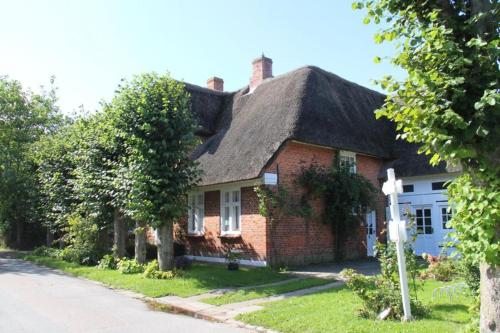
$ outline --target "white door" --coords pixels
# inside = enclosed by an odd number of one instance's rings
[[[436,235],[439,240],[440,244],[438,244],[441,250],[441,252],[446,245],[446,254],[449,255],[455,250],[454,247],[448,246],[448,243],[456,241],[448,234],[454,230],[448,226],[452,216],[452,212],[447,205],[438,205],[438,217],[439,225],[437,228],[439,231],[440,235]]]
[[[367,242],[366,240],[367,248],[367,256],[374,256],[374,248],[376,240],[376,214],[374,210],[367,214],[366,214],[367,236]]]
[[[438,247],[436,246],[434,234],[435,228],[433,221],[433,208],[431,204],[426,206],[418,206],[414,207],[415,229],[416,234],[417,234],[414,246],[415,254],[420,255],[423,253],[428,253],[434,255],[438,255],[439,253]]]

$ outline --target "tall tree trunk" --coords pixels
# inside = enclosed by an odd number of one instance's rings
[[[54,239],[54,235],[50,229],[51,228],[47,228],[46,231],[46,245],[47,247],[51,247],[53,245]]]
[[[143,264],[146,262],[146,224],[138,221],[136,221],[135,226],[135,258],[138,263]]]
[[[480,267],[481,277],[481,285],[480,289],[481,295],[480,324],[480,333],[489,333],[500,332],[500,266],[492,266],[485,263],[482,263]]]
[[[15,241],[16,247],[17,249],[21,249],[23,244],[23,240],[24,224],[22,220],[18,219],[17,221],[16,219],[16,243]]]
[[[174,268],[173,245],[173,223],[167,222],[156,230],[156,234],[157,256],[160,270],[165,271],[171,270]]]
[[[122,258],[126,256],[126,234],[124,231],[125,220],[123,215],[118,208],[114,208],[114,212],[114,255],[118,258]]]

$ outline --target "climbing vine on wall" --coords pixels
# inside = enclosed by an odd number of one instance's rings
[[[375,198],[378,191],[372,183],[362,175],[350,172],[349,166],[341,165],[337,153],[331,166],[327,167],[314,163],[301,169],[295,182],[293,191],[285,188],[281,185],[275,189],[267,187],[256,187],[255,191],[259,199],[259,211],[261,215],[268,217],[273,224],[283,215],[303,217],[308,220],[319,217],[323,223],[332,225],[332,231],[336,235],[335,240],[336,255],[339,260],[342,256],[341,245],[346,238],[348,231],[364,220],[364,215],[375,206]],[[315,211],[311,205],[312,200],[320,200],[323,204],[324,209],[319,216],[315,216]],[[291,192],[300,195],[290,195]]]

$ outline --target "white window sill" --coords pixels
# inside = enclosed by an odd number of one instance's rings
[[[188,232],[188,236],[195,237],[201,237],[205,235],[205,233],[203,232]]]
[[[220,237],[225,237],[229,238],[233,237],[234,238],[241,237],[241,232],[237,231],[239,232],[221,232]]]

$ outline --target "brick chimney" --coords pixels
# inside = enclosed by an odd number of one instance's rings
[[[253,60],[252,63],[253,70],[252,73],[252,77],[250,78],[249,93],[253,92],[257,86],[261,84],[263,80],[273,77],[272,72],[272,59],[265,57],[263,53],[262,56]]]
[[[218,91],[224,91],[224,83],[223,79],[219,78],[214,76],[214,77],[209,78],[207,81],[207,88]]]

